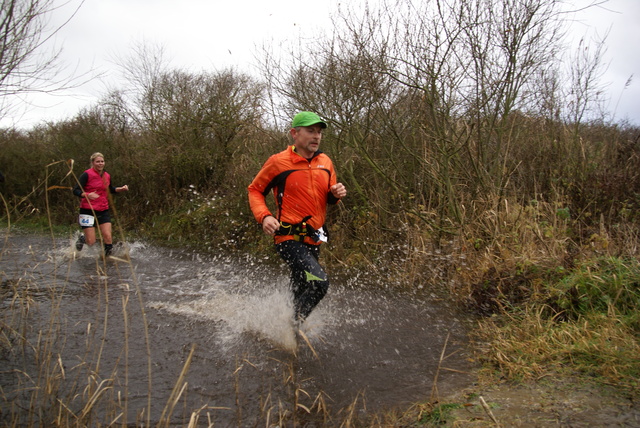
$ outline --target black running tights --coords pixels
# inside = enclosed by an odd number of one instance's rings
[[[287,263],[291,270],[291,285],[296,319],[304,320],[322,299],[326,295],[329,285],[327,274],[319,263],[319,245],[311,245],[292,240],[288,240],[276,245],[276,250],[283,260]]]

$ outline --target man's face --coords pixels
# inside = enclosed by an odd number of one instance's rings
[[[318,124],[305,127],[292,128],[291,133],[297,153],[308,159],[312,157],[314,153],[318,151],[322,135],[323,128]]]

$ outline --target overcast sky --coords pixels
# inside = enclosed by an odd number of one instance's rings
[[[44,120],[57,120],[73,117],[82,107],[89,106],[106,94],[106,88],[116,86],[120,74],[114,58],[132,56],[133,47],[143,42],[163,46],[171,66],[197,72],[234,66],[241,70],[248,70],[253,62],[255,49],[264,42],[275,43],[286,39],[295,40],[303,33],[309,35],[329,27],[331,14],[340,0],[247,0],[243,1],[195,0],[85,0],[78,12],[56,36],[55,43],[63,48],[62,59],[68,70],[77,69],[77,73],[92,71],[103,73],[103,77],[74,90],[55,96],[33,96],[10,116],[0,121],[1,126],[29,127]],[[640,0],[609,0],[604,6],[577,13],[574,31],[576,40],[583,35],[603,34],[608,30],[606,61],[609,66],[602,83],[608,84],[609,110],[617,120],[628,119],[636,124],[640,123]],[[52,18],[53,27],[70,16],[82,0],[59,0],[61,5]],[[572,0],[578,7],[590,4],[592,0]],[[631,82],[625,87],[631,76]]]

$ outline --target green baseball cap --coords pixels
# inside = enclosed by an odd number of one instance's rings
[[[315,113],[307,111],[302,111],[295,115],[292,122],[292,128],[303,126],[304,127],[319,124],[322,128],[326,128],[327,124]]]

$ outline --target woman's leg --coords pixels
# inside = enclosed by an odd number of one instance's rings
[[[105,223],[101,223],[100,228],[102,236],[105,256],[109,256],[112,250],[113,245],[112,244],[112,227],[110,222]]]
[[[108,223],[102,223],[99,225],[102,237],[103,243],[106,244],[112,244],[112,226],[110,222],[106,222]]]
[[[92,246],[96,241],[96,231],[94,227],[86,227],[88,228],[83,228],[83,232],[85,237],[85,241],[87,245]]]

